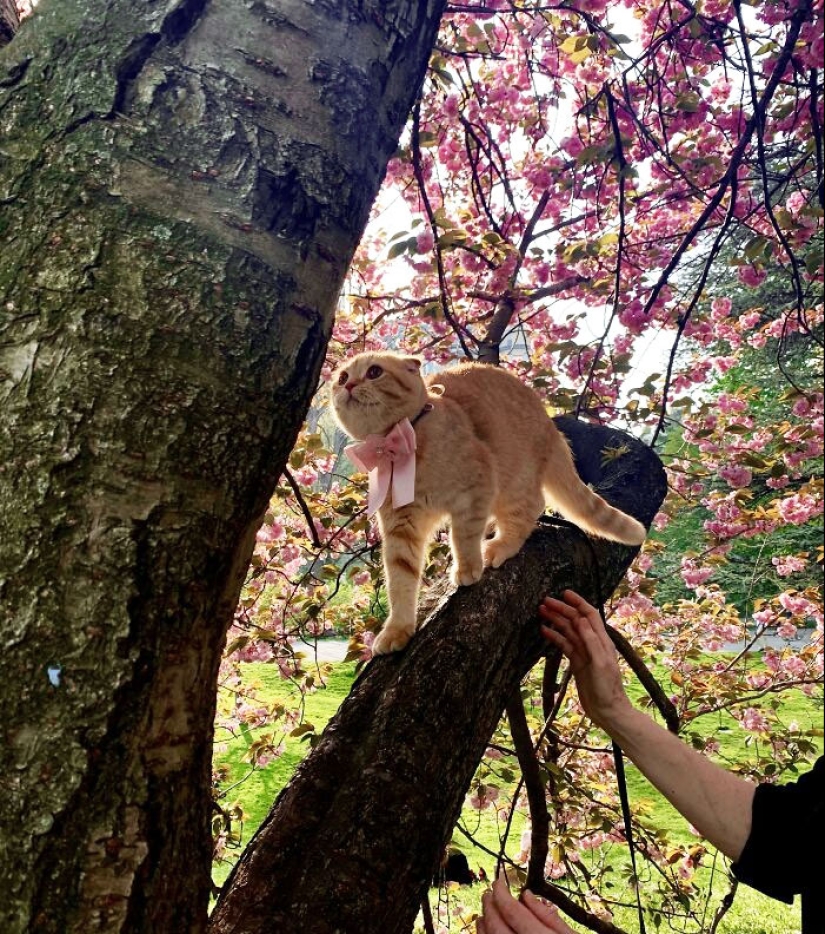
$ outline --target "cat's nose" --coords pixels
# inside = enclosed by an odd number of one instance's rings
[[[359,381],[350,381],[345,384],[345,389],[351,394],[353,390]]]

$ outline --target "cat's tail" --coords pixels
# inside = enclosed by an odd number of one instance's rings
[[[640,545],[646,537],[646,529],[639,521],[611,506],[581,480],[575,467],[573,456],[566,439],[554,424],[546,469],[541,482],[550,505],[564,517],[592,535],[630,545]]]

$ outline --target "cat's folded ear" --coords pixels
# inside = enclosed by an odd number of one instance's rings
[[[404,362],[406,369],[412,372],[419,370],[423,362],[421,358],[415,357],[405,357]]]

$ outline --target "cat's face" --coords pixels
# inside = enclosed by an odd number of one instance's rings
[[[360,440],[371,434],[383,434],[405,417],[412,419],[420,412],[427,400],[426,388],[420,374],[420,359],[387,353],[363,353],[345,361],[333,376],[331,392],[334,411],[341,426],[351,437]]]

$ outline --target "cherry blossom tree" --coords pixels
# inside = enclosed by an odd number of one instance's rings
[[[638,675],[647,678],[642,661],[660,658],[669,672],[665,692],[646,682],[674,729],[711,754],[718,748],[712,724],[723,710],[740,722],[751,752],[743,771],[757,780],[781,780],[804,764],[820,742],[811,726],[784,722],[782,692],[797,690],[822,703],[822,452],[823,10],[811,2],[704,3],[580,2],[537,4],[494,0],[449,6],[425,82],[348,278],[337,316],[324,374],[350,352],[389,346],[422,355],[435,367],[470,357],[511,368],[555,407],[589,421],[619,424],[655,448],[667,464],[671,491],[648,543],[607,610]],[[301,672],[287,637],[339,629],[352,633],[352,656],[368,659],[371,636],[384,615],[374,533],[363,512],[363,481],[341,457],[342,442],[319,399],[261,528],[225,673],[239,660],[276,658],[286,676]],[[482,810],[528,809],[534,833],[503,846],[501,858],[523,868],[533,886],[596,929],[608,930],[614,905],[633,901],[628,868],[622,887],[606,888],[613,863],[603,855],[624,839],[614,790],[592,792],[610,769],[602,738],[588,732],[564,668],[557,657],[526,683],[527,710],[513,704],[473,783],[472,802]],[[642,819],[639,830],[646,909],[694,927],[717,923],[727,906],[710,898],[700,870],[714,861],[706,844],[676,844]],[[282,733],[296,727],[278,711],[258,756],[276,755]],[[501,799],[502,775],[522,768],[523,782],[509,804]],[[447,550],[436,542],[427,576],[441,578]],[[763,636],[773,637],[767,650],[753,650]]]
[[[211,756],[217,673],[225,638],[262,516],[298,433],[320,371],[342,280],[425,70],[442,3],[253,4],[127,0],[45,0],[0,52],[0,605],[4,658],[0,726],[5,763],[0,798],[0,847],[5,873],[0,900],[0,926],[5,932],[200,931],[206,927],[211,881]]]

